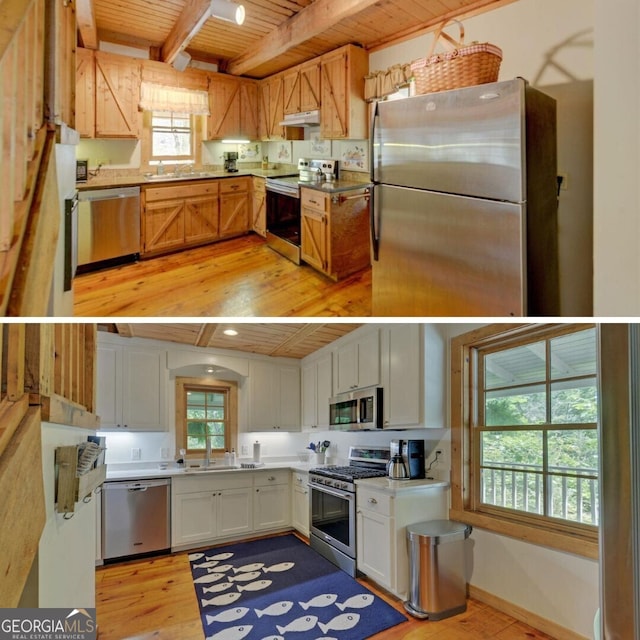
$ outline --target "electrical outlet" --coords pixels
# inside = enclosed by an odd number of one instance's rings
[[[568,190],[569,188],[569,175],[566,173],[559,173],[557,178],[561,179],[560,188],[562,190]]]
[[[241,455],[244,456],[248,456],[249,454],[249,449],[248,445],[241,445]]]
[[[141,449],[139,448],[132,448],[131,451],[131,460],[134,461],[139,461],[141,458]]]
[[[165,447],[161,447],[160,450],[160,457],[163,461],[164,460],[169,458],[169,449]]]

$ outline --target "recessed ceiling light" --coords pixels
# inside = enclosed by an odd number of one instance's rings
[[[206,370],[206,372],[211,374],[215,372],[215,369],[212,367],[208,367]]]
[[[238,331],[237,331],[234,329],[226,329],[222,332],[226,335],[229,336],[234,336],[238,335]]]

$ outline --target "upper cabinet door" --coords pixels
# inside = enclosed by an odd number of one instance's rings
[[[283,74],[284,114],[294,114],[300,112],[300,72],[297,67]]]
[[[306,111],[320,109],[321,103],[321,85],[320,62],[317,60],[299,66],[299,71],[300,99],[299,101],[300,111]]]
[[[140,127],[141,115],[138,109],[140,97],[140,83],[141,73],[139,60],[95,51],[96,96],[95,132],[97,137],[121,137],[138,138],[140,134]]]
[[[81,137],[93,138],[95,135],[95,69],[94,52],[90,50],[78,47],[76,50],[76,84],[75,107],[75,127],[78,131]]]
[[[214,140],[241,135],[240,115],[241,111],[241,98],[240,83],[238,79],[215,76],[210,83],[209,96],[210,115],[208,119],[208,138]]]

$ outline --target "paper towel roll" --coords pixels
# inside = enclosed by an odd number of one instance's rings
[[[253,461],[256,462],[260,462],[260,452],[261,446],[259,441],[256,441],[253,445]]]

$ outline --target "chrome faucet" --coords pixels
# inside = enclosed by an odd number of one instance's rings
[[[210,466],[211,458],[211,438],[210,434],[205,434],[205,455],[204,466],[208,468]]]

